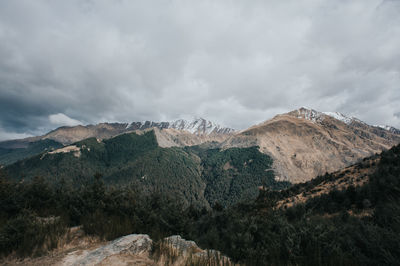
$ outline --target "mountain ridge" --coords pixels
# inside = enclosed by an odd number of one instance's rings
[[[400,142],[400,132],[392,127],[386,127],[372,126],[354,117],[350,117],[338,112],[319,112],[310,108],[302,107],[284,114],[279,114],[270,119],[241,131],[235,131],[229,128],[222,127],[215,123],[199,118],[189,121],[181,119],[170,122],[153,122],[149,121],[128,123],[102,123],[95,125],[68,127],[61,127],[41,136],[26,139],[4,142],[0,142],[0,148],[12,146],[22,148],[32,142],[47,139],[53,140],[68,145],[89,138],[95,138],[99,140],[108,139],[126,133],[136,132],[138,135],[153,129],[159,146],[165,148],[204,145],[210,148],[216,148],[227,149],[236,147],[243,148],[258,146],[260,151],[274,158],[274,168],[277,180],[296,182],[302,182],[326,172],[333,172],[354,163],[363,158],[390,148]],[[18,152],[21,157],[16,159],[23,159],[23,152]],[[44,147],[43,151],[50,151]]]
[[[165,129],[174,129],[182,131],[186,131],[196,136],[202,137],[205,136],[226,135],[231,134],[236,131],[232,128],[224,127],[203,118],[196,118],[191,121],[182,119],[175,120],[170,122],[159,122],[147,121],[127,123],[110,123],[106,122],[95,124],[71,126],[65,126],[59,127],[41,136],[30,137],[22,139],[8,140],[0,142],[0,147],[5,148],[24,148],[31,142],[46,139],[51,139],[64,144],[65,146],[87,138],[94,137],[101,139],[113,137],[123,133],[127,133],[139,130],[144,130],[152,128]]]
[[[324,113],[302,107],[302,108],[283,114],[278,115],[271,119],[242,131],[231,136],[221,144],[221,148],[259,146],[261,152],[268,154],[274,159],[274,166],[279,180],[287,180],[291,182],[302,182],[326,172],[332,172],[356,162],[363,158],[390,148],[400,142],[400,135],[392,133],[387,130],[369,125],[356,118],[350,118],[343,115],[338,118],[338,113]]]

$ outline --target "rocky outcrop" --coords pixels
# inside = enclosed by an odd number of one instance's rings
[[[180,235],[176,235],[165,238],[163,244],[169,248],[184,256],[186,256],[189,254],[196,254],[201,252],[204,251],[200,249],[194,241],[191,241],[183,239]]]
[[[204,250],[198,247],[196,243],[193,241],[183,239],[180,235],[175,235],[165,238],[155,249],[155,253],[156,255],[154,259],[157,261],[157,265],[225,265],[232,265],[231,260],[227,257],[223,255],[219,251],[215,250],[210,250],[208,249]]]
[[[66,266],[67,265],[124,265],[189,265],[193,264],[210,265],[231,265],[231,260],[227,257],[222,255],[219,251],[211,250],[204,250],[198,247],[194,241],[185,240],[181,236],[176,235],[165,238],[163,241],[155,243],[150,239],[148,235],[138,234],[132,234],[117,239],[94,249],[78,249],[69,253],[59,262],[53,264]]]
[[[135,262],[145,262],[152,248],[152,241],[148,235],[136,234],[131,234],[112,241],[108,244],[91,251],[84,251],[80,250],[72,252],[65,257],[61,265],[110,265],[106,262],[112,262],[113,265],[122,265],[129,261],[130,263]]]

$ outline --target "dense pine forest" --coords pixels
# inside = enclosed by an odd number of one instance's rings
[[[273,171],[268,171],[272,166],[272,159],[267,155],[260,152],[257,147],[243,148],[232,148],[225,150],[207,148],[203,146],[160,148],[153,130],[139,135],[135,133],[123,134],[113,138],[98,141],[94,137],[72,144],[78,148],[78,152],[56,153],[42,153],[7,166],[4,170],[11,179],[18,181],[23,180],[27,181],[37,177],[41,177],[51,184],[66,183],[76,188],[90,182],[96,173],[101,173],[102,179],[107,186],[130,186],[147,193],[159,192],[165,194],[173,194],[187,206],[196,205],[210,207],[217,202],[225,206],[231,205],[237,202],[256,198],[258,193],[258,187],[264,185],[274,189],[280,189],[288,187],[289,183],[275,181]]]
[[[329,192],[288,208],[276,208],[276,202],[299,190],[333,177],[328,174],[304,184],[297,185],[283,191],[261,190],[256,200],[243,201],[231,206],[226,206],[218,201],[213,202],[210,208],[196,204],[186,204],[175,195],[158,190],[145,193],[134,184],[123,186],[106,185],[105,178],[101,173],[96,173],[89,179],[77,186],[64,181],[52,182],[44,178],[38,177],[25,181],[11,180],[3,170],[0,182],[0,252],[3,257],[15,251],[19,256],[38,256],[46,253],[57,245],[57,238],[63,234],[68,227],[82,225],[85,232],[90,235],[96,235],[108,240],[132,233],[146,233],[156,240],[169,235],[178,234],[195,241],[202,247],[220,250],[235,261],[249,265],[352,265],[396,265],[400,259],[400,145],[382,153],[375,171],[369,177],[369,182],[362,186],[351,186],[341,191],[334,189]],[[197,154],[205,152],[202,156],[208,158],[206,165],[225,164],[222,153],[196,150]],[[240,156],[235,158],[233,149],[231,156],[237,160],[243,165]],[[372,211],[370,215],[362,215],[367,210]],[[220,191],[205,191],[211,195]]]
[[[39,140],[34,142],[29,143],[26,147],[16,148],[8,148],[0,147],[0,165],[4,165],[11,164],[25,158],[36,155],[43,152],[63,147],[61,143],[48,139],[43,140]]]

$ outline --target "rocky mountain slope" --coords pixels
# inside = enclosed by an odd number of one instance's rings
[[[376,125],[373,127],[378,127],[388,131],[394,134],[400,134],[400,130],[391,126],[385,125]]]
[[[371,126],[355,118],[350,118],[338,113],[324,113],[305,108],[301,108],[291,112],[277,116],[265,122],[240,132],[230,137],[220,145],[225,148],[240,147],[259,146],[261,152],[268,154],[274,159],[274,166],[279,180],[288,180],[292,182],[302,182],[327,172],[332,172],[356,162],[361,159],[391,147],[400,142],[400,135],[395,132],[378,127]]]

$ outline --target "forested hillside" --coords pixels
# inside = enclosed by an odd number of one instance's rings
[[[258,190],[262,187],[266,187],[274,189],[280,189],[288,187],[289,182],[279,182],[275,181],[274,173],[271,168],[273,163],[271,158],[259,152],[258,147],[242,148],[233,148],[225,150],[215,149],[202,149],[198,147],[189,147],[185,149],[191,151],[201,158],[202,176],[207,185],[204,193],[207,200],[213,205],[218,202],[224,206],[229,206],[234,202],[238,202],[254,198],[258,195]]]
[[[400,259],[400,145],[371,159],[379,163],[361,164],[357,166],[361,170],[374,169],[367,174],[368,183],[350,185],[339,189],[332,188],[302,203],[295,204],[291,207],[279,207],[278,202],[299,192],[307,194],[319,184],[333,181],[343,175],[325,175],[313,181],[278,192],[263,189],[257,199],[225,208],[219,204],[215,204],[211,210],[194,205],[186,206],[175,194],[155,192],[144,194],[134,186],[115,187],[105,185],[101,176],[97,174],[87,183],[79,187],[74,187],[62,182],[50,185],[44,178],[36,178],[26,182],[9,181],[3,170],[0,185],[0,254],[6,255],[15,250],[20,257],[32,254],[40,255],[57,246],[57,240],[69,226],[82,225],[86,234],[99,236],[105,240],[132,233],[146,233],[156,240],[169,235],[180,234],[185,238],[194,240],[203,248],[213,248],[221,251],[235,261],[251,265],[396,265]],[[208,151],[209,164],[218,164],[225,165],[213,151]]]
[[[5,168],[6,173],[14,180],[30,180],[35,177],[41,177],[51,184],[64,182],[74,187],[78,187],[90,181],[96,173],[101,173],[104,182],[109,185],[120,186],[129,185],[146,193],[151,193],[155,192],[176,195],[187,205],[192,204],[208,207],[213,205],[217,202],[223,206],[227,206],[243,200],[253,199],[257,196],[259,187],[263,185],[275,189],[280,189],[288,186],[287,182],[276,182],[272,170],[272,161],[270,157],[259,152],[257,147],[245,148],[233,148],[225,150],[207,148],[198,146],[182,148],[177,147],[167,148],[159,148],[153,130],[139,135],[135,133],[123,134],[113,138],[101,141],[94,138],[84,140],[57,151],[41,154],[28,159],[17,162]]]
[[[60,143],[53,140],[46,139],[40,140],[34,142],[30,142],[30,143],[26,145],[28,147],[20,148],[16,148],[0,147],[0,165],[6,165],[11,164],[19,160],[24,159],[37,154],[47,151],[49,151],[63,147],[64,146]]]
[[[195,223],[194,230],[189,235],[199,243],[210,248],[221,250],[236,260],[246,262],[251,265],[282,265],[397,265],[400,259],[400,144],[378,156],[373,157],[354,166],[360,170],[372,170],[366,177],[368,181],[359,185],[354,183],[342,188],[334,187],[302,203],[295,204],[291,207],[279,207],[278,202],[300,192],[306,195],[312,191],[319,184],[332,181],[345,175],[347,170],[338,175],[327,174],[307,183],[297,185],[279,192],[263,191],[256,201],[238,205],[221,211],[208,214]]]

